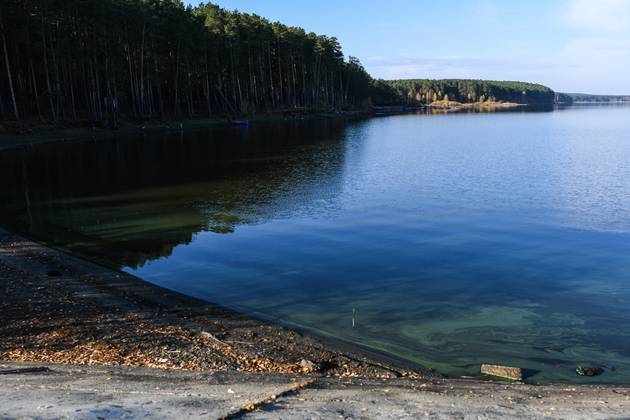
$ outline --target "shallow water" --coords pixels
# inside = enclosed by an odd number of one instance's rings
[[[394,116],[356,122],[314,121],[257,124],[249,128],[220,127],[183,134],[176,132],[60,146],[42,145],[26,151],[0,154],[0,208],[2,223],[100,262],[128,271],[156,284],[257,315],[272,318],[378,349],[454,375],[477,374],[481,362],[524,366],[530,382],[574,381],[630,383],[630,118],[630,107],[577,107],[558,111]],[[580,379],[573,371],[578,364],[606,366],[606,374],[596,378]]]

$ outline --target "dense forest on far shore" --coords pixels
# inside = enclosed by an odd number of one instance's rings
[[[429,104],[436,102],[482,103],[487,102],[510,102],[522,104],[553,104],[555,96],[555,92],[546,86],[530,83],[507,81],[498,81],[463,79],[443,79],[439,80],[421,79],[411,79],[407,80],[396,80],[388,82],[395,91],[394,101],[402,101],[408,105]]]
[[[0,6],[0,120],[36,119],[53,122],[84,122],[88,124],[116,125],[119,116],[135,120],[199,117],[246,114],[286,110],[335,110],[367,106],[374,92],[385,85],[374,82],[356,58],[345,60],[337,38],[310,33],[253,15],[225,10],[211,3],[189,8],[175,0],[1,0]]]
[[[422,79],[385,81],[373,79],[355,57],[344,58],[338,39],[271,21],[256,15],[230,11],[209,3],[190,8],[178,0],[1,0],[0,5],[0,121],[23,121],[58,124],[117,127],[120,120],[133,121],[162,120],[246,115],[266,113],[296,113],[366,109],[372,106],[421,106],[433,104],[512,102],[522,104],[549,104],[574,101],[614,101],[616,97],[556,93],[543,85],[520,82],[453,79],[435,80]]]

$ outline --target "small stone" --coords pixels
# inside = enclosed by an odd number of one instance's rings
[[[587,367],[577,366],[576,371],[577,375],[582,376],[587,376],[591,377],[600,375],[604,373],[604,369],[600,367]]]
[[[481,364],[481,374],[488,375],[518,381],[522,380],[522,370],[517,367],[512,367],[497,365]]]
[[[303,372],[308,373],[314,372],[318,370],[319,370],[319,366],[313,362],[306,359],[302,359],[298,364],[302,369]]]

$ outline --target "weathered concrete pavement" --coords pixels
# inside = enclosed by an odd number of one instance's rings
[[[264,418],[269,419],[292,418],[459,418],[466,419],[511,418],[528,419],[551,418],[589,419],[604,418],[630,418],[630,387],[569,385],[539,386],[444,379],[422,380],[398,379],[371,380],[328,378],[310,378],[292,375],[260,375],[237,372],[220,372],[198,373],[159,369],[95,367],[50,365],[48,371],[22,372],[18,370],[42,365],[19,363],[0,363],[0,418],[79,418],[83,419],[116,418]]]

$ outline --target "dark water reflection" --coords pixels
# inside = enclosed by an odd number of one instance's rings
[[[605,375],[589,381],[630,382],[630,206],[630,107],[574,108],[552,112],[396,116],[347,124],[331,121],[255,125],[249,129],[227,127],[182,134],[174,133],[54,147],[48,146],[0,155],[2,221],[18,229],[172,289],[374,347],[453,374],[475,372],[482,361],[516,365],[533,370],[532,381],[578,380],[573,371],[577,364],[601,364],[609,367]],[[358,327],[351,328],[352,308],[358,310]]]
[[[30,150],[0,154],[1,195],[7,222],[46,240],[59,240],[58,244],[118,268],[142,266],[148,260],[170,255],[175,245],[190,243],[195,233],[203,231],[231,233],[238,224],[260,222],[280,212],[288,213],[300,203],[286,199],[291,190],[314,187],[332,189],[343,164],[342,138],[346,126],[342,122],[321,121],[290,124],[263,124],[247,130],[222,127],[188,133],[152,133],[145,136],[58,146],[42,145]]]

